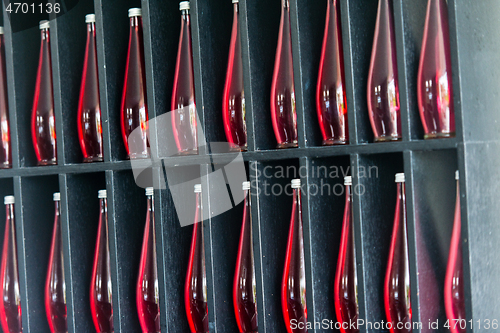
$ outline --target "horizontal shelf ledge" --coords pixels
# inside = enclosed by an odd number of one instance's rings
[[[423,140],[404,142],[371,143],[355,145],[315,147],[288,149],[262,150],[246,152],[241,153],[244,161],[267,161],[293,159],[304,157],[316,158],[347,155],[354,154],[376,154],[409,151],[435,150],[452,149],[456,148],[459,142],[455,137],[450,139],[428,140]],[[126,160],[124,161],[119,161],[96,163],[88,163],[61,165],[40,167],[28,167],[0,170],[0,178],[10,178],[16,176],[28,177],[61,174],[103,172],[109,170],[132,170],[132,165],[131,161]],[[228,163],[236,157],[235,153],[216,153],[209,155],[175,156],[162,158],[161,161],[165,167],[172,167],[192,165],[198,165],[211,163],[218,164],[223,164]],[[159,160],[154,161],[148,160],[138,160],[133,162],[139,168],[153,166],[160,166]]]

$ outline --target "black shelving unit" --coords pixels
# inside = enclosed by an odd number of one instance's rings
[[[341,185],[344,177],[318,177],[318,170],[335,166],[353,174],[353,186],[365,190],[354,198],[354,218],[361,319],[374,323],[384,320],[382,291],[396,196],[394,173],[405,171],[407,203],[413,320],[424,325],[414,333],[430,332],[428,321],[441,320],[440,332],[444,332],[443,286],[455,201],[454,170],[460,170],[462,229],[467,318],[476,324],[468,333],[490,332],[484,321],[500,320],[498,241],[500,237],[500,170],[499,113],[500,61],[500,4],[494,1],[448,0],[457,138],[424,141],[416,100],[416,78],[427,0],[394,0],[403,138],[401,142],[373,143],[366,107],[366,83],[378,0],[340,0],[350,138],[349,146],[321,147],[314,97],[327,1],[291,0],[291,20],[300,148],[276,151],[270,116],[270,87],[280,15],[280,0],[240,0],[240,12],[249,148],[243,155],[249,177],[263,191],[262,171],[284,166],[306,171],[299,175],[306,186]],[[93,332],[88,294],[98,215],[97,190],[108,189],[115,333],[139,332],[134,293],[146,207],[144,191],[135,184],[130,162],[126,159],[118,121],[128,38],[127,8],[142,7],[143,15],[149,119],[169,111],[180,23],[177,0],[82,0],[67,13],[50,22],[59,166],[37,167],[30,136],[30,117],[39,47],[39,31],[36,27],[13,34],[4,11],[9,106],[14,168],[0,171],[0,195],[15,194],[19,265],[24,333],[49,333],[44,310],[43,291],[53,218],[52,192],[61,191],[62,224],[70,333]],[[197,108],[208,142],[225,141],[221,105],[233,10],[230,0],[191,0],[191,10]],[[281,312],[280,287],[292,197],[252,192],[252,207],[257,289],[259,333],[286,333]],[[333,285],[343,209],[343,196],[313,195],[305,190],[303,202],[308,321],[334,320]],[[189,332],[182,297],[192,228],[180,227],[169,188],[155,191],[155,203],[162,332]],[[210,332],[237,332],[231,294],[242,208],[240,204],[227,212],[204,220],[209,306]],[[104,163],[83,164],[76,136],[76,114],[85,42],[85,14],[95,13],[104,142]],[[210,170],[211,157],[220,163],[230,162],[232,156],[201,151],[199,156],[155,158],[148,176],[156,185],[164,179],[164,170],[199,169],[201,175]],[[206,209],[210,210],[210,193],[218,184],[204,184]],[[272,179],[272,183],[287,184],[295,175]],[[381,332],[363,326],[361,333]],[[185,197],[187,206],[195,197]],[[327,332],[317,328],[308,332]]]

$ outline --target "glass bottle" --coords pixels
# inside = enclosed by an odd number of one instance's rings
[[[456,201],[454,223],[450,246],[448,262],[444,290],[444,301],[447,318],[451,324],[449,329],[451,333],[465,333],[466,329],[460,323],[466,321],[463,271],[462,252],[461,227],[460,199],[459,176],[458,169],[455,174],[456,182]],[[456,327],[453,323],[459,323]]]
[[[148,143],[148,115],[146,85],[142,19],[142,10],[139,8],[131,8],[128,12],[130,26],[128,50],[123,91],[121,103],[121,127],[122,135],[129,159],[149,158]],[[140,135],[129,135],[137,128]]]
[[[412,332],[411,326],[412,320],[410,293],[410,280],[408,250],[407,231],[407,225],[405,191],[405,177],[404,173],[396,173],[397,193],[397,197],[393,229],[389,253],[388,264],[385,278],[384,289],[384,303],[387,321],[392,323],[391,333],[408,333]]]
[[[424,138],[428,139],[446,137],[453,137],[455,134],[455,124],[453,100],[452,77],[449,36],[448,17],[448,10],[446,0],[429,0],[427,10],[417,81],[417,89],[418,105],[421,119],[425,133]]]
[[[344,180],[346,195],[341,239],[335,279],[334,292],[334,299],[337,321],[342,324],[340,328],[341,333],[358,333],[359,329],[357,327],[352,327],[351,323],[357,323],[359,313],[358,304],[357,285],[356,264],[354,234],[354,229],[352,213],[352,176],[347,176]]]
[[[14,207],[15,200],[13,196],[7,196],[3,199],[6,206],[6,218],[4,238],[0,271],[0,280],[2,288],[2,292],[0,304],[0,322],[4,332],[15,333],[22,333],[21,302],[19,283],[18,263],[17,252]]]
[[[229,52],[229,56],[223,98],[223,120],[226,137],[230,145],[230,150],[247,151],[247,137],[244,88],[243,77],[243,68],[241,50],[241,43],[239,29],[239,0],[232,0],[233,6],[233,24]]]
[[[237,260],[233,285],[233,300],[238,327],[240,333],[256,333],[258,329],[257,316],[256,293],[256,281],[254,263],[251,215],[250,182],[243,182],[242,188],[245,196],[244,205],[243,218],[240,236]]]
[[[146,222],[144,232],[140,263],[138,278],[136,288],[136,298],[138,314],[141,327],[143,333],[160,333],[159,288],[157,266],[155,227],[154,206],[154,191],[152,187],[146,188],[147,206]]]
[[[209,320],[208,315],[207,292],[205,257],[203,229],[203,222],[201,221],[202,211],[201,184],[196,184],[194,190],[196,194],[196,207],[189,261],[185,284],[184,297],[187,317],[191,333],[208,333],[208,328]]]
[[[60,193],[54,193],[53,198],[55,205],[55,215],[50,254],[48,267],[45,286],[45,309],[51,333],[64,333],[68,332],[67,323],[66,290],[64,268],[64,260],[62,239],[60,217]]]
[[[178,5],[181,12],[181,27],[176,64],[171,104],[171,115],[174,137],[179,155],[198,154],[197,121],[197,117],[195,101],[194,75],[193,68],[190,14],[189,15],[190,5],[189,1],[183,1]]]
[[[281,289],[281,301],[284,320],[288,333],[306,333],[307,314],[306,297],[306,288],[304,250],[303,227],[302,219],[301,200],[300,179],[292,179],[293,201],[291,218],[287,246],[284,270]],[[294,321],[298,325],[291,325]],[[298,328],[303,326],[303,330]]]
[[[38,163],[41,166],[57,164],[56,124],[54,110],[53,87],[50,44],[49,21],[40,21],[41,39],[41,46],[32,111],[31,127],[32,139],[34,148]]]
[[[95,250],[90,288],[90,301],[92,317],[97,333],[114,333],[113,315],[112,294],[112,286],[110,262],[109,237],[108,232],[107,203],[107,194],[106,190],[99,190],[98,195],[100,203],[100,210],[98,231]]]
[[[374,136],[374,141],[396,141],[402,139],[399,94],[397,63],[392,0],[379,0],[378,11],[375,28],[367,86],[367,91],[368,113]]]
[[[271,117],[275,135],[278,143],[277,148],[289,148],[298,146],[297,119],[294,85],[291,33],[290,20],[290,7],[289,0],[282,0],[282,5],[280,26],[273,75],[271,90]]]
[[[0,27],[0,169],[12,168],[12,157],[10,135],[8,100],[6,72],[5,53],[4,32],[3,27]]]
[[[96,162],[103,161],[103,148],[102,127],[100,103],[99,90],[98,69],[96,47],[95,14],[90,14],[85,16],[85,21],[87,25],[87,38],[79,100],[77,119],[78,134],[80,145],[84,157],[83,162]]]
[[[337,0],[328,0],[324,34],[320,62],[318,78],[316,90],[316,102],[317,114],[324,145],[344,144],[348,144],[348,127],[344,69],[342,40],[341,29],[341,23],[339,19],[339,9]]]

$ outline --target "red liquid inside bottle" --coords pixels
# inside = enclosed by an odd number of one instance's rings
[[[342,324],[340,328],[341,333],[358,333],[357,322],[359,314],[358,303],[357,286],[356,265],[354,235],[354,230],[352,214],[352,196],[351,189],[352,179],[349,175],[345,180],[346,199],[344,212],[342,232],[336,273],[335,278],[334,295],[335,309],[338,322]],[[356,323],[354,327],[350,324]]]
[[[0,272],[0,280],[2,288],[2,295],[0,303],[0,322],[4,332],[13,333],[22,333],[21,302],[19,284],[18,262],[17,253],[16,236],[14,210],[14,196],[7,196],[3,199],[6,206],[6,221],[1,263]]]
[[[290,19],[290,9],[289,0],[282,0],[282,6],[281,17],[274,69],[271,90],[271,117],[275,135],[278,143],[277,148],[289,148],[298,146],[297,119],[293,68],[292,49]]]
[[[121,104],[121,127],[122,135],[129,159],[149,158],[148,143],[148,115],[146,87],[143,35],[141,9],[132,7],[129,11],[129,19],[130,25],[129,40],[123,92]],[[129,136],[137,128],[140,135]]]
[[[256,281],[254,264],[251,213],[250,188],[250,182],[243,182],[243,188],[245,195],[243,218],[240,236],[237,260],[233,285],[233,300],[238,327],[240,333],[256,333],[258,329],[257,316],[256,293]]]
[[[49,261],[45,287],[45,309],[51,333],[68,333],[67,322],[66,291],[64,268],[64,260],[62,239],[60,219],[60,193],[54,193],[55,213],[54,223]]]
[[[243,68],[241,50],[241,43],[239,31],[239,5],[238,0],[233,0],[233,22],[226,78],[223,96],[223,118],[226,137],[232,150],[247,151],[247,136],[244,89],[243,76]]]
[[[189,1],[182,1],[179,6],[181,13],[181,27],[173,88],[171,104],[171,112],[173,132],[178,151],[180,155],[194,154],[198,154],[197,123],[197,117],[195,99],[194,78],[192,52],[191,27],[189,10],[190,8]]]
[[[202,212],[201,187],[199,184],[195,186],[196,200],[196,208],[190,254],[188,267],[185,284],[184,297],[187,317],[191,333],[208,333],[208,328],[209,320],[208,315],[207,292],[205,257],[204,247],[203,224],[201,220]]]
[[[448,10],[446,0],[429,0],[428,5],[419,66],[417,88],[417,93],[419,110],[425,134],[424,139],[447,137],[453,137],[455,134],[455,124],[453,100],[452,76],[449,37],[448,16]]]
[[[449,256],[444,289],[444,299],[446,314],[450,324],[450,333],[465,333],[466,329],[464,325],[459,325],[466,320],[463,270],[462,251],[461,228],[460,197],[460,192],[458,178],[459,175],[457,170],[456,175],[457,184],[456,187],[456,202],[454,223],[450,246]]]
[[[396,141],[402,139],[401,128],[397,63],[393,13],[392,6],[392,0],[379,0],[378,11],[376,22],[370,66],[368,77],[367,91],[368,113],[370,121],[374,134],[375,141]]]
[[[147,211],[139,271],[136,289],[136,295],[137,309],[140,323],[143,333],[160,333],[159,288],[157,266],[156,244],[155,231],[154,205],[153,198],[153,188],[146,188],[147,202]]]
[[[10,131],[8,109],[8,107],[6,69],[5,58],[5,48],[3,31],[3,27],[0,27],[0,169],[12,168],[12,157],[10,135]]]
[[[108,230],[107,205],[106,190],[99,191],[100,207],[99,223],[94,258],[90,289],[90,300],[91,312],[93,320],[97,333],[114,333],[113,315],[112,294],[112,287],[110,261],[109,239]]]
[[[319,70],[316,93],[316,104],[318,119],[323,140],[323,145],[348,144],[348,128],[344,70],[341,25],[339,18],[339,8],[337,5],[337,0],[328,0],[325,28]]]
[[[404,174],[397,174],[396,177],[398,195],[396,205],[394,223],[389,254],[388,264],[385,278],[384,299],[385,310],[388,322],[392,323],[391,333],[412,333],[410,289],[410,280],[408,251],[406,210],[405,191]]]
[[[41,39],[41,44],[35,91],[32,112],[31,126],[32,138],[34,148],[38,163],[41,166],[57,164],[56,126],[54,110],[53,89],[50,43],[49,25],[48,21],[40,21]]]
[[[87,38],[85,55],[79,101],[77,118],[78,124],[78,133],[80,145],[84,158],[83,162],[96,162],[103,161],[103,148],[102,127],[100,103],[97,60],[96,45],[95,14],[90,14],[86,16],[87,30]]]
[[[281,291],[281,297],[282,309],[285,323],[288,333],[306,333],[307,314],[306,297],[306,288],[304,250],[303,229],[301,205],[300,179],[296,179],[292,180],[293,198],[292,212],[289,231],[284,271],[283,275]],[[298,325],[291,325],[294,321]]]

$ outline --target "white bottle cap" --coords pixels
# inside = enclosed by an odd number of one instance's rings
[[[455,180],[459,180],[459,170],[456,170],[455,175]]]
[[[352,185],[352,176],[347,176],[345,177],[344,178],[344,185]]]
[[[1,25],[0,28],[0,34],[4,34],[4,29]]]
[[[85,22],[88,23],[93,23],[97,20],[95,18],[95,14],[89,14],[85,16]]]
[[[249,181],[246,181],[242,183],[242,190],[250,190],[250,188],[251,186]]]
[[[4,199],[4,203],[5,205],[10,204],[14,204],[15,202],[15,197],[11,195],[9,196],[5,196]]]
[[[291,187],[294,188],[300,188],[301,184],[301,180],[299,179],[293,179],[291,182]]]
[[[232,0],[233,5],[235,3],[239,3],[239,0]]]
[[[180,11],[185,10],[189,10],[190,8],[190,2],[188,1],[183,1],[179,3],[179,9]]]
[[[154,194],[154,188],[152,187],[147,187],[145,190],[146,196],[153,196]]]
[[[98,198],[101,199],[107,198],[107,191],[105,190],[99,190],[98,193]]]
[[[59,192],[55,192],[57,193],[53,193],[53,201],[59,201],[61,200],[61,196]]]
[[[39,22],[39,29],[49,29],[50,27],[50,22],[47,20],[43,20]]]
[[[405,174],[403,173],[397,173],[395,176],[395,181],[396,183],[400,183],[405,182]]]
[[[201,184],[195,184],[194,189],[194,193],[201,193],[202,191]]]
[[[128,15],[129,17],[142,16],[142,9],[140,8],[130,8],[128,11]]]

